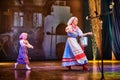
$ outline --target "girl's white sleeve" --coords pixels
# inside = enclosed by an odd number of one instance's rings
[[[21,40],[19,41],[21,46],[25,46],[24,41],[25,40]]]

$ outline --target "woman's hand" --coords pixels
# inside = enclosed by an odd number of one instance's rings
[[[88,32],[87,35],[93,35],[93,33],[92,32]]]
[[[83,37],[89,35],[93,35],[93,33],[91,32],[86,32],[88,33],[84,33],[81,37]]]

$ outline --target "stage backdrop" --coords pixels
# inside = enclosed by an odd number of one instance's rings
[[[15,11],[8,13],[4,12],[4,10],[0,10],[0,34],[0,61],[15,61],[17,58],[19,50],[20,45],[19,42],[19,35],[23,32],[27,32],[28,34],[28,40],[34,47],[34,49],[28,49],[29,53],[29,58],[31,61],[48,60],[61,60],[63,53],[67,37],[66,34],[65,29],[68,19],[72,16],[77,16],[79,19],[79,26],[83,31],[84,32],[90,31],[89,25],[86,24],[88,24],[85,19],[86,14],[88,11],[88,4],[86,0],[85,2],[87,3],[81,4],[82,0],[81,1],[77,0],[79,2],[77,2],[73,0],[69,6],[63,5],[65,6],[53,5],[52,8],[51,13],[46,16],[43,16],[41,13],[37,12],[24,11],[24,14],[23,12]],[[93,56],[91,46],[91,37],[88,37],[89,41],[89,45],[87,46],[85,51],[88,58],[89,59],[93,59]],[[84,29],[83,26],[87,26],[87,29]],[[72,8],[70,7],[71,5],[72,7]],[[74,8],[77,7],[76,9]],[[84,11],[83,9],[84,7]],[[76,4],[78,5],[75,5]]]

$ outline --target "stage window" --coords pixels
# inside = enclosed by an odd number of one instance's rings
[[[23,27],[23,16],[24,16],[23,12],[14,12],[14,27]]]
[[[33,13],[33,26],[36,27],[41,27],[42,25],[42,14],[40,13]]]
[[[59,1],[56,1],[54,5],[62,6],[66,6],[66,1],[62,1],[58,0]]]

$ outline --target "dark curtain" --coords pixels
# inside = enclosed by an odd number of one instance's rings
[[[101,0],[101,15],[100,19],[101,19],[103,23],[102,24],[102,53],[103,59],[107,60],[111,60],[112,56],[112,44],[111,46],[112,40],[111,32],[112,22],[112,14],[110,13],[109,15],[110,10],[111,11],[109,7],[109,6],[111,2],[111,0]]]
[[[112,18],[113,25],[112,30],[112,40],[113,38],[112,47],[113,51],[115,56],[117,60],[120,60],[120,0],[114,0],[114,4],[115,3],[113,10],[114,8],[114,12]]]
[[[88,0],[82,0],[83,4],[82,2],[82,6],[84,11],[82,11],[82,19],[83,23],[82,21],[83,29],[83,31],[84,33],[92,31],[91,28],[90,24],[92,24],[90,22],[86,20],[86,16],[90,14],[89,11],[89,7],[88,9],[89,5]],[[92,48],[91,45],[92,47],[92,42],[91,38],[93,38],[91,36],[87,36],[88,38],[88,46],[85,47],[85,52],[87,56],[87,57],[89,60],[93,60]]]

